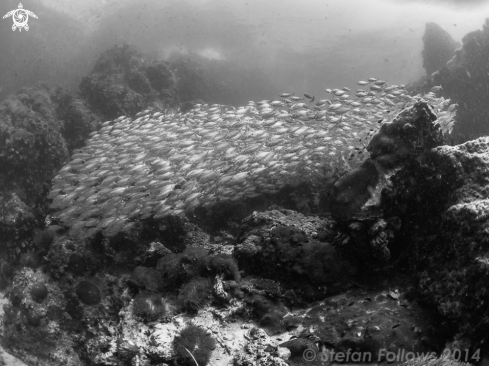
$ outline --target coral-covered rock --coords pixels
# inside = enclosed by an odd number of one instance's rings
[[[48,295],[48,289],[47,287],[44,283],[38,282],[34,284],[32,284],[30,292],[32,297],[35,301],[40,302],[44,301]]]
[[[289,210],[274,210],[262,212],[255,212],[243,221],[243,225],[234,254],[238,261],[239,268],[244,270],[248,274],[252,274],[287,283],[303,283],[299,288],[303,291],[307,288],[307,284],[313,285],[316,289],[320,288],[324,296],[326,292],[322,286],[335,283],[327,291],[335,291],[336,286],[341,286],[355,270],[355,266],[340,256],[327,240],[332,240],[337,233],[331,229],[333,222],[327,219],[303,215]]]
[[[67,330],[72,331],[74,325],[69,315],[63,310],[65,306],[63,294],[58,283],[49,281],[49,274],[28,267],[24,267],[15,271],[12,281],[14,287],[10,292],[10,304],[4,307],[7,316],[3,315],[3,321],[0,327],[0,342],[4,348],[29,364],[36,364],[44,366],[52,365],[59,366],[63,365],[78,366],[81,362],[76,352],[72,351],[59,353],[55,350],[72,348],[74,344],[71,336],[67,336]]]
[[[138,316],[146,321],[154,321],[165,315],[166,310],[165,305],[160,295],[148,293],[139,293],[135,298],[132,305],[134,315]]]
[[[94,130],[99,119],[89,111],[83,102],[59,87],[44,85],[34,88],[24,88],[16,94],[8,97],[0,105],[0,164],[3,168],[0,177],[2,192],[15,192],[24,201],[33,207],[35,203],[39,203],[39,198],[46,195],[49,183],[62,165],[68,158],[68,148],[79,147],[88,134]]]
[[[32,209],[28,206],[14,193],[10,194],[0,195],[0,234],[3,238],[1,246],[6,244],[9,239],[14,239],[26,235],[30,230],[35,221],[35,217]]]
[[[43,226],[49,203],[47,197],[50,182],[68,157],[70,148],[78,147],[95,128],[99,119],[90,112],[81,100],[77,99],[70,93],[59,87],[46,85],[40,85],[33,88],[22,88],[17,94],[7,97],[0,105],[0,238],[0,255],[4,260],[8,259],[11,265],[15,265],[20,260],[21,265],[33,268],[37,268],[44,262],[43,258],[49,250],[54,233],[33,228]],[[2,282],[10,277],[2,275]],[[68,110],[78,110],[72,113]],[[34,235],[30,238],[34,230]]]
[[[443,134],[433,108],[424,100],[419,100],[413,106],[402,111],[392,122],[384,123],[380,129],[372,138],[367,147],[370,157],[360,166],[339,179],[334,185],[331,200],[332,214],[340,223],[339,228],[343,234],[337,236],[332,243],[341,251],[362,259],[365,265],[385,265],[391,258],[390,248],[402,224],[398,216],[399,212],[388,207],[399,205],[399,201],[394,202],[390,193],[393,188],[400,196],[400,200],[404,202],[400,187],[411,184],[415,185],[416,181],[411,176],[412,172],[422,170],[431,149],[443,143]],[[390,201],[385,199],[391,197]]]
[[[158,61],[151,61],[148,56],[144,55],[129,45],[125,44],[115,46],[103,53],[97,61],[90,75],[83,78],[80,84],[81,96],[90,103],[91,107],[106,119],[112,119],[124,115],[133,115],[156,102],[167,104],[175,103],[174,89],[175,81],[172,73],[164,62]]]
[[[67,147],[70,153],[75,149],[80,148],[83,146],[90,133],[98,129],[101,123],[101,117],[91,111],[84,100],[80,98],[65,92],[60,92],[51,98],[56,104],[56,110],[57,118],[63,122],[62,135],[66,141]]]
[[[80,301],[81,301],[86,305],[93,306],[91,305],[96,305],[101,302],[102,296],[101,291],[97,285],[92,282],[85,280],[81,280],[78,284],[76,288],[76,293]]]
[[[410,160],[417,159],[422,160],[424,154],[434,147],[443,144],[443,139],[440,126],[435,122],[437,118],[432,107],[426,101],[420,100],[411,107],[404,110],[391,122],[384,123],[380,129],[371,139],[367,147],[370,157],[358,168],[351,171],[337,181],[333,188],[331,204],[333,216],[342,219],[358,215],[362,216],[362,212],[374,207],[378,207],[381,203],[380,198],[382,189],[387,185],[386,180],[378,178],[404,165]]]
[[[409,159],[417,158],[422,159],[423,155],[432,148],[440,145],[444,142],[440,125],[436,123],[437,117],[433,108],[426,100],[418,100],[413,106],[402,111],[392,122],[384,123],[378,132],[371,139],[367,147],[371,160],[380,165],[382,169],[389,170],[398,167]]]
[[[194,313],[205,306],[208,302],[212,294],[212,284],[210,280],[206,278],[198,277],[193,279],[186,284],[182,286],[179,292],[178,299],[179,303],[183,310],[188,311]]]
[[[249,333],[248,341],[243,351],[237,354],[234,359],[234,365],[239,366],[285,366],[289,364],[283,359],[277,355],[272,354],[269,346],[271,342],[271,340],[267,334],[262,329],[256,328],[252,328]]]
[[[485,137],[455,147],[445,146],[434,149],[432,156],[433,164],[437,166],[441,181],[451,182],[452,193],[446,197],[446,207],[438,224],[438,231],[428,244],[422,247],[424,260],[421,265],[420,282],[420,289],[429,301],[435,305],[443,316],[453,321],[461,335],[468,336],[473,340],[477,340],[488,332],[489,312],[486,305],[489,301],[489,293],[486,288],[489,278],[489,215],[489,189],[489,138]]]
[[[208,263],[209,268],[215,273],[224,275],[226,278],[230,278],[238,282],[240,281],[240,275],[239,271],[238,266],[235,260],[231,255],[223,254],[219,254],[210,257]]]
[[[155,268],[139,266],[134,269],[131,277],[131,281],[141,288],[149,291],[156,292],[162,289],[163,286],[160,274],[158,272]]]

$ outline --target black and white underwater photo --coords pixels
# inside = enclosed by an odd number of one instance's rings
[[[399,366],[489,366],[489,0],[24,0],[1,0],[0,17],[0,366],[321,366],[346,365]]]

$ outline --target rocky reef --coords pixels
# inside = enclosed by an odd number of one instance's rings
[[[488,301],[486,292],[487,284],[486,272],[487,262],[487,227],[486,212],[487,190],[488,138],[482,138],[456,146],[441,146],[428,150],[425,155],[424,164],[410,163],[390,177],[392,184],[382,192],[382,207],[384,218],[397,217],[401,226],[390,238],[388,248],[396,259],[395,264],[399,266],[405,266],[413,271],[419,293],[424,302],[436,308],[443,319],[443,323],[455,337],[453,347],[459,349],[479,350],[484,349],[487,338],[487,310],[484,304]]]
[[[127,44],[122,44],[105,51],[96,62],[90,75],[83,78],[80,84],[80,94],[103,119],[113,119],[122,115],[133,115],[154,103],[160,103],[161,107],[175,105],[175,90],[176,81],[172,73],[164,62],[151,60],[146,56]]]
[[[70,235],[70,229],[52,221],[47,210],[49,182],[71,152],[85,142],[83,137],[98,129],[100,120],[156,104],[163,107],[180,106],[179,87],[171,65],[149,60],[128,46],[116,46],[102,55],[91,74],[82,83],[80,97],[50,86],[23,90],[0,105],[8,149],[1,156],[15,160],[4,179],[0,212],[0,228],[7,239],[0,244],[0,290],[3,294],[0,344],[29,365],[136,365],[147,366],[180,365],[320,365],[330,361],[356,362],[360,359],[343,357],[370,357],[370,362],[403,364],[406,353],[453,351],[454,358],[420,358],[406,364],[457,365],[457,361],[478,362],[487,342],[486,277],[488,264],[486,243],[486,206],[489,139],[481,139],[454,147],[443,146],[445,121],[438,115],[447,105],[431,96],[415,101],[390,122],[384,123],[367,144],[368,159],[339,179],[331,173],[320,187],[311,183],[275,190],[267,197],[242,197],[186,212],[181,211],[155,217],[137,208],[138,216],[127,230],[99,231],[85,237]],[[96,220],[87,220],[82,226],[90,231]],[[455,350],[468,349],[467,354],[456,356]],[[26,161],[30,172],[17,169]],[[34,154],[41,150],[48,154],[43,158]],[[29,174],[36,177],[31,183],[26,178]],[[30,149],[22,147],[31,140]]]
[[[478,345],[486,341],[489,316],[485,303],[489,300],[487,290],[487,269],[489,246],[487,229],[488,225],[487,212],[488,206],[487,177],[487,168],[489,152],[489,139],[485,137],[453,147],[444,146],[433,150],[431,159],[438,167],[438,173],[444,181],[451,182],[452,193],[447,197],[446,208],[440,218],[438,234],[430,240],[430,246],[425,249],[428,253],[422,265],[423,270],[419,278],[419,285],[422,292],[432,303],[436,304],[441,314],[458,329],[465,344],[474,343]]]
[[[9,96],[0,106],[0,207],[1,265],[7,267],[26,258],[36,258],[34,262],[42,261],[41,257],[45,254],[45,244],[50,241],[50,233],[40,234],[39,228],[44,226],[44,221],[49,204],[47,197],[52,178],[68,158],[72,149],[84,143],[84,138],[97,127],[100,119],[85,106],[84,102],[61,88],[48,85],[42,85],[32,88],[23,88],[18,94]],[[10,269],[1,275],[0,283],[10,277]]]
[[[400,113],[392,122],[383,124],[377,134],[373,136],[366,149],[371,153],[369,157],[360,167],[349,172],[342,177],[334,184],[330,203],[333,216],[337,219],[343,229],[343,233],[333,240],[337,246],[351,255],[366,258],[373,262],[385,263],[389,261],[395,235],[402,228],[402,221],[396,212],[391,211],[387,202],[392,203],[387,197],[392,186],[400,183],[395,180],[409,167],[409,171],[416,170],[425,165],[426,157],[431,149],[443,143],[443,137],[433,108],[425,101],[418,101],[416,104]]]
[[[323,357],[350,349],[369,353],[374,359],[385,360],[384,352],[441,350],[447,338],[429,326],[437,316],[417,304],[415,287],[408,277],[396,276],[391,280],[378,282],[383,276],[370,271],[376,266],[374,259],[369,267],[347,249],[348,245],[337,246],[338,238],[345,234],[343,216],[329,217],[309,216],[277,207],[271,210],[253,213],[238,224],[239,230],[225,231],[229,224],[209,230],[207,220],[200,228],[199,215],[190,220],[181,215],[174,214],[162,219],[143,220],[131,230],[110,237],[99,235],[87,238],[72,238],[62,227],[52,225],[40,235],[39,242],[46,242],[41,253],[27,253],[17,268],[6,277],[9,303],[4,305],[4,314],[2,345],[26,361],[49,365],[108,365],[129,364],[154,365],[164,362],[189,362],[195,358],[202,364],[299,364],[307,357],[319,364]],[[384,125],[369,145],[371,161],[378,175],[394,170],[399,171],[413,161],[423,164],[424,153],[441,141],[441,131],[432,108],[423,100],[401,113],[392,123]],[[362,214],[365,220],[373,220],[367,231],[382,239],[389,228],[378,223],[385,218],[366,211]],[[349,186],[340,180],[335,187],[335,197],[345,197],[342,189]],[[375,258],[376,248],[363,248],[364,258]],[[352,201],[341,199],[334,208],[350,206]],[[379,191],[381,195],[383,185],[372,184],[368,192]],[[348,196],[358,200],[357,192]],[[352,207],[363,210],[356,202]],[[359,168],[360,179],[365,169]],[[392,244],[382,241],[385,248]],[[358,235],[357,246],[362,250]],[[216,231],[222,239],[216,240]],[[64,352],[68,348],[77,352]]]
[[[454,55],[455,50],[460,47],[460,44],[453,40],[449,33],[447,32],[437,24],[432,22],[428,22],[425,27],[425,32],[423,36],[423,41],[424,47],[422,52],[423,66],[428,76],[437,71],[443,68],[446,64]]]

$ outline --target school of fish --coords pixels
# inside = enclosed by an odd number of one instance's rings
[[[62,168],[54,179],[49,196],[52,200],[53,218],[69,229],[69,235],[73,237],[90,237],[99,231],[108,236],[133,229],[139,220],[163,218],[167,215],[188,212],[201,205],[206,206],[222,201],[233,201],[276,193],[286,185],[296,185],[303,182],[319,182],[330,176],[335,169],[349,170],[361,163],[366,157],[365,148],[382,123],[389,122],[403,109],[412,105],[420,96],[410,96],[404,85],[390,85],[385,81],[371,78],[357,83],[363,88],[353,93],[349,88],[325,89],[328,98],[320,99],[308,94],[297,96],[293,93],[282,93],[278,99],[253,102],[238,108],[222,105],[197,104],[187,113],[145,110],[137,114],[134,119],[123,116],[103,124],[100,130],[93,132],[85,147],[74,151],[71,161]],[[453,126],[456,105],[430,91],[422,97],[431,103],[439,117],[438,121],[444,133],[450,133]]]

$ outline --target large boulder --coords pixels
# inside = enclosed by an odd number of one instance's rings
[[[435,86],[442,86],[445,97],[448,97],[458,104],[457,115],[458,122],[453,130],[459,134],[467,135],[465,140],[483,135],[489,133],[489,128],[487,123],[487,116],[489,112],[489,106],[485,101],[486,97],[489,92],[489,75],[487,72],[487,61],[489,57],[489,22],[487,19],[482,30],[477,30],[467,34],[462,39],[463,45],[439,72],[434,74],[428,83],[428,87]]]
[[[389,205],[385,201],[389,195],[388,191],[402,184],[407,179],[409,183],[409,173],[401,180],[394,185],[394,180],[405,171],[411,172],[422,167],[425,163],[427,153],[434,147],[442,144],[443,136],[433,108],[425,100],[421,100],[399,114],[392,122],[384,123],[380,129],[372,138],[367,148],[370,154],[369,158],[359,167],[346,174],[334,184],[331,201],[332,215],[338,220],[342,234],[335,238],[333,244],[341,251],[355,257],[361,258],[364,264],[377,266],[386,264],[391,258],[391,249],[395,236],[402,226],[402,221],[398,218],[399,213],[389,209]]]
[[[356,216],[361,216],[373,206],[379,206],[381,202],[379,199],[381,192],[385,186],[385,178],[381,179],[411,161],[417,159],[421,161],[424,154],[432,148],[443,143],[443,139],[440,127],[436,122],[437,118],[432,107],[426,101],[420,100],[411,107],[404,110],[391,122],[384,123],[380,129],[372,138],[367,147],[370,156],[360,167],[349,172],[335,183],[332,194],[331,205],[333,216],[341,219]]]
[[[383,191],[382,202],[383,213],[387,217],[395,216],[399,218],[401,227],[389,244],[389,250],[397,255],[395,265],[410,269],[417,279],[418,289],[425,303],[435,307],[444,320],[443,324],[450,326],[449,332],[455,337],[454,347],[475,349],[482,347],[489,327],[489,311],[486,305],[489,301],[489,295],[486,289],[489,282],[489,222],[487,213],[489,209],[488,188],[489,138],[485,137],[456,146],[439,146],[426,153],[423,165],[412,163],[406,166],[391,177],[392,185]]]
[[[461,336],[469,337],[472,343],[477,343],[484,339],[489,329],[489,293],[487,289],[489,282],[489,184],[489,138],[485,137],[457,146],[442,146],[433,150],[431,158],[438,169],[440,180],[449,182],[453,192],[446,196],[447,204],[439,222],[436,236],[431,239],[429,246],[425,246],[419,281],[419,288],[429,301],[437,306],[439,311],[458,331]]]
[[[438,24],[431,22],[426,23],[425,31],[423,38],[424,47],[422,53],[423,61],[423,65],[428,75],[430,75],[444,67],[449,60],[453,57],[455,51],[460,45],[451,37],[449,33],[442,28]]]

